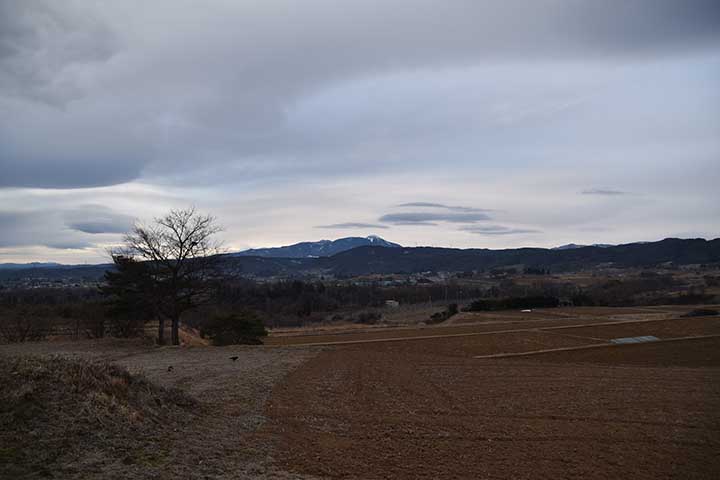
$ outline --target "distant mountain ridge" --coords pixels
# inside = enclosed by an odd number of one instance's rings
[[[234,256],[250,256],[272,258],[312,258],[327,257],[362,246],[371,246],[393,248],[399,248],[402,246],[374,235],[365,237],[351,237],[341,238],[333,241],[329,240],[322,240],[314,242],[302,242],[286,246],[269,248],[251,249],[235,253],[228,254]]]
[[[35,268],[53,268],[62,267],[63,265],[58,263],[52,262],[32,262],[28,263],[0,263],[0,270],[20,269]]]
[[[320,264],[327,264],[329,273],[348,275],[403,273],[419,273],[425,271],[480,271],[520,265],[544,268],[556,272],[585,270],[600,266],[612,266],[618,268],[644,268],[662,265],[720,264],[720,238],[712,240],[668,238],[657,242],[632,243],[608,247],[589,247],[558,250],[539,248],[526,248],[495,250],[485,249],[458,249],[422,247],[416,248],[388,249],[362,247],[338,254],[328,259],[318,259]]]
[[[463,271],[487,271],[497,268],[527,266],[549,269],[553,272],[580,271],[609,266],[617,268],[649,268],[662,265],[720,264],[720,238],[712,240],[668,238],[662,241],[635,243],[606,247],[589,247],[567,249],[525,248],[497,250],[483,249],[463,249],[420,247],[386,247],[373,244],[361,246],[340,252],[332,256],[286,257],[259,256],[245,253],[223,255],[223,265],[230,271],[256,278],[331,275],[348,277],[368,274],[419,273],[430,271],[458,272]],[[100,280],[106,270],[114,268],[110,265],[65,266],[44,268],[0,269],[0,281],[22,278],[36,278]]]
[[[589,245],[570,243],[561,246],[553,247],[552,250],[569,250],[573,249],[590,247],[607,248],[617,246],[612,244],[600,244],[598,243]]]

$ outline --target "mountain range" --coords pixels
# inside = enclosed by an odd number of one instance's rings
[[[662,265],[720,264],[720,240],[690,239],[669,238],[661,241],[637,243],[605,247],[592,246],[559,250],[539,248],[526,248],[495,250],[485,249],[460,249],[421,247],[378,246],[376,240],[369,245],[364,245],[329,256],[281,257],[249,255],[245,252],[223,255],[222,261],[229,271],[238,272],[243,275],[258,277],[288,277],[312,275],[334,275],[347,277],[366,274],[419,273],[427,271],[480,271],[513,266],[529,266],[549,269],[553,272],[588,270],[602,266],[647,268]],[[72,278],[90,281],[102,278],[104,272],[113,265],[93,265],[89,266],[67,266],[46,268],[0,269],[0,281],[24,278],[66,279]]]
[[[368,247],[361,247],[339,254],[327,259],[318,259],[317,266],[326,268],[334,274],[353,275],[376,273],[416,273],[426,271],[486,271],[490,269],[514,266],[525,266],[545,268],[554,272],[587,270],[601,266],[611,266],[619,268],[639,267],[644,268],[665,265],[720,264],[720,238],[715,240],[670,238],[656,242],[636,243],[606,247],[596,247],[592,246],[561,250],[538,248],[525,248],[496,250],[484,249],[457,249],[420,247],[416,248],[387,249]]]
[[[62,264],[57,263],[53,262],[33,262],[29,263],[0,263],[0,270],[20,269],[35,268],[47,268],[62,267]]]
[[[553,250],[567,250],[580,248],[584,248],[589,246],[602,248],[606,248],[616,246],[611,244],[598,244],[598,243],[590,245],[577,244],[573,243],[563,245],[559,246],[553,248]]]
[[[310,258],[327,257],[362,246],[369,246],[395,248],[401,247],[401,245],[390,242],[374,235],[364,237],[348,237],[335,240],[322,240],[314,242],[302,242],[287,246],[270,248],[252,249],[230,254],[233,256],[250,256],[274,258]]]

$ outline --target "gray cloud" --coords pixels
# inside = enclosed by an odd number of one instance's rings
[[[123,233],[128,232],[134,221],[133,217],[117,213],[106,207],[98,205],[85,205],[65,213],[65,224],[71,229],[90,234],[115,233]]]
[[[474,118],[470,112],[452,111],[438,121],[458,122],[440,128],[431,121],[436,115],[417,115],[405,105],[436,109],[447,95],[409,90],[430,104],[411,98],[403,105],[375,104],[402,116],[391,124],[375,121],[387,112],[362,111],[362,95],[316,99],[339,85],[402,73],[541,60],[555,61],[651,59],[718,48],[718,2],[711,0],[613,0],[601,2],[555,0],[484,2],[448,1],[440,9],[434,0],[361,0],[342,3],[308,0],[300,10],[291,0],[269,3],[209,2],[200,13],[193,4],[175,1],[90,3],[82,1],[45,1],[2,2],[0,17],[0,115],[14,120],[0,125],[0,186],[72,188],[116,184],[143,177],[166,182],[196,182],[208,174],[207,182],[263,176],[301,175],[305,172],[373,171],[372,158],[382,157],[385,166],[407,162],[417,150],[432,153],[419,139],[450,135],[474,125],[514,122],[559,109],[578,100],[570,94],[551,95],[558,83],[554,75],[542,88],[544,103],[534,99],[514,105],[491,93],[498,102],[469,110],[494,113],[496,120]],[[353,109],[349,125],[317,109],[344,103]],[[488,78],[491,84],[518,87],[516,73],[506,79]],[[335,122],[345,133],[331,136],[321,122]],[[160,20],[177,27],[158,34],[154,26]],[[465,92],[453,108],[469,102]],[[375,146],[379,151],[358,151]],[[199,175],[198,171],[224,172]]]
[[[74,208],[66,209],[62,207],[41,209],[20,209],[13,211],[0,211],[0,248],[31,246],[39,246],[57,249],[80,249],[96,246],[97,237],[107,240],[107,234],[117,234],[127,232],[133,221],[132,217],[118,213],[107,207],[99,205],[81,205]]]
[[[499,225],[488,225],[486,226],[472,225],[460,227],[460,230],[480,235],[508,235],[525,234],[542,233],[541,231],[533,229],[512,228]]]
[[[92,244],[86,240],[83,235],[64,228],[57,221],[57,216],[54,212],[32,211],[5,212],[0,212],[0,230],[2,234],[0,238],[0,248],[24,246],[42,246],[60,249],[71,249],[88,247]]]
[[[52,106],[61,106],[82,96],[82,87],[72,75],[71,70],[83,65],[106,62],[117,50],[116,40],[110,29],[89,11],[80,12],[72,2],[61,6],[50,0],[36,0],[29,2],[0,2],[0,90],[4,96],[24,98],[42,102]]]
[[[90,242],[82,240],[69,240],[65,241],[59,240],[61,241],[49,241],[45,243],[41,246],[45,246],[49,248],[61,250],[76,250],[88,248],[94,245]]]
[[[86,232],[120,231],[122,223],[103,216],[65,218],[66,213],[92,202],[106,205],[116,211],[150,216],[193,203],[221,216],[230,241],[241,247],[294,243],[313,235],[306,218],[364,219],[387,212],[387,225],[427,226],[420,239],[412,228],[397,229],[400,242],[428,241],[473,247],[478,239],[446,224],[473,226],[488,219],[448,214],[486,214],[511,228],[479,231],[486,246],[521,246],[523,225],[544,230],[534,243],[616,243],[668,232],[717,231],[720,141],[717,137],[720,64],[719,4],[716,0],[484,0],[448,0],[439,8],[436,0],[322,0],[258,2],[207,1],[200,10],[191,0],[92,2],[81,0],[0,1],[0,204],[3,210],[28,218],[0,231],[0,247],[18,246],[13,256],[27,245],[98,243],[118,234]],[[592,201],[576,208],[581,188],[599,185],[620,187],[635,200],[616,210]],[[595,199],[624,199],[616,189],[588,189]],[[457,199],[449,203],[403,202],[412,199]],[[602,228],[605,233],[582,234],[589,228]],[[496,206],[494,211],[464,205]]]
[[[489,212],[493,210],[474,208],[475,207],[457,206],[451,206],[443,204],[438,203],[426,202],[411,202],[397,205],[397,207],[420,207],[435,208],[444,209],[452,211],[465,212]]]
[[[610,189],[604,189],[594,188],[592,189],[588,189],[581,192],[584,195],[595,195],[608,196],[627,195],[628,192],[618,190]]]
[[[323,225],[316,226],[313,228],[328,229],[388,229],[389,227],[385,225],[366,223],[361,223],[350,222],[346,223],[339,223],[337,224]]]
[[[80,188],[121,183],[137,178],[148,160],[149,144],[140,139],[130,124],[122,124],[126,107],[116,105],[112,95],[96,86],[94,80],[97,74],[120,49],[118,38],[92,8],[84,10],[82,2],[65,2],[61,5],[50,0],[38,0],[25,2],[0,2],[0,115],[11,120],[0,125],[0,187]],[[144,121],[136,117],[133,122]]]
[[[3,233],[0,237],[0,247],[14,246],[26,243],[21,243],[16,239],[19,237],[22,230],[29,230],[33,228],[33,224],[40,219],[36,216],[31,217],[28,215],[17,212],[8,211],[4,212],[0,211],[0,229]]]
[[[445,212],[404,212],[400,213],[393,213],[384,215],[377,219],[381,222],[403,225],[416,224],[427,224],[433,222],[468,223],[490,220],[490,218],[487,214],[479,212],[467,213]]]
[[[143,166],[141,161],[132,157],[126,157],[104,154],[108,161],[101,163],[96,155],[104,155],[99,152],[87,151],[82,147],[72,149],[77,151],[77,155],[69,158],[59,153],[52,161],[38,157],[29,159],[15,149],[13,140],[8,140],[0,149],[0,170],[4,171],[0,179],[0,187],[24,187],[64,189],[71,188],[85,188],[124,183],[139,178]],[[78,133],[68,132],[68,135],[74,136]],[[0,141],[4,138],[0,132]]]
[[[720,37],[720,4],[715,0],[629,0],[608,0],[601,2],[586,1],[565,3],[561,15],[561,20],[564,26],[563,31],[571,36],[580,47],[592,45],[601,52],[611,54],[624,47],[629,48],[628,54],[656,52],[660,49],[674,50],[691,48],[698,45],[711,45],[717,42]]]
[[[438,223],[426,221],[405,221],[401,220],[397,221],[398,220],[394,221],[393,220],[393,225],[400,226],[436,226],[439,224]]]

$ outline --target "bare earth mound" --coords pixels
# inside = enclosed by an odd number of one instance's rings
[[[20,478],[24,476],[65,478],[83,472],[87,474],[96,470],[101,463],[106,471],[128,470],[128,465],[140,462],[149,472],[164,458],[163,441],[182,422],[192,421],[192,411],[198,408],[193,399],[179,390],[163,388],[118,366],[58,357],[26,357],[0,358],[0,435],[0,478]]]
[[[2,365],[0,400],[0,478],[47,478],[92,480],[117,479],[137,480],[151,478],[161,480],[196,478],[206,480],[257,479],[295,479],[299,478],[271,468],[273,453],[270,442],[254,434],[264,422],[263,407],[274,385],[301,363],[317,354],[317,349],[295,348],[290,349],[241,346],[184,348],[168,347],[158,348],[131,341],[102,340],[81,342],[43,342],[0,346],[0,361]],[[23,415],[24,405],[36,405]],[[27,359],[28,354],[44,357]],[[188,393],[179,395],[176,388]],[[119,366],[108,366],[107,361]]]

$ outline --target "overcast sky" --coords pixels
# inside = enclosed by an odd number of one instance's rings
[[[254,0],[137,0],[0,0],[0,262],[53,261],[76,263],[106,261],[105,252],[136,219],[148,220],[172,208],[192,206],[219,217],[226,247],[232,250],[373,233],[402,244],[465,247],[555,246],[565,243],[618,243],[676,237],[719,237],[720,229],[720,3],[716,0]]]

